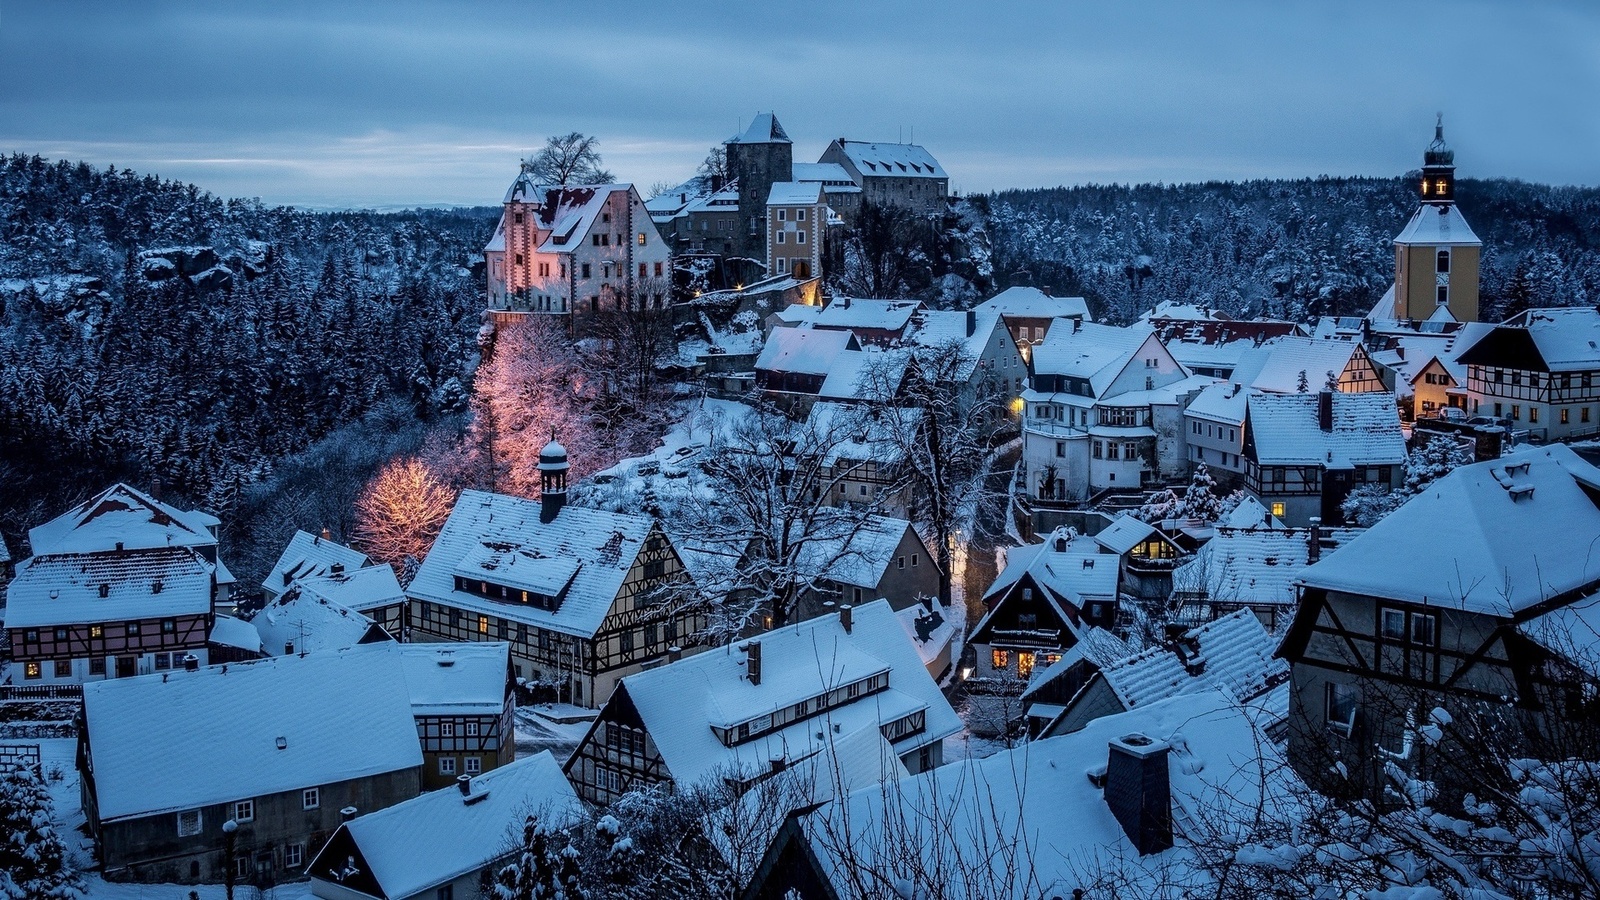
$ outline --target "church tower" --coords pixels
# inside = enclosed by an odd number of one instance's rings
[[[1443,141],[1442,116],[1436,125],[1435,137],[1425,151],[1419,187],[1420,206],[1394,242],[1396,249],[1396,274],[1394,292],[1394,319],[1441,320],[1447,315],[1459,322],[1477,321],[1479,304],[1479,271],[1481,242],[1455,206],[1455,171],[1452,152]]]
[[[541,482],[541,508],[540,521],[547,524],[555,520],[567,499],[567,477],[569,469],[568,455],[563,446],[557,442],[552,428],[551,441],[540,451],[538,466]]]

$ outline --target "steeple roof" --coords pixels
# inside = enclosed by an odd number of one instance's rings
[[[772,112],[758,113],[744,132],[729,139],[724,143],[756,144],[767,143],[780,143],[787,144],[792,142]]]

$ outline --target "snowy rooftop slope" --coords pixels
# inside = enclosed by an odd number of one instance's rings
[[[1247,398],[1251,392],[1242,388],[1238,382],[1220,382],[1207,387],[1198,394],[1185,410],[1184,414],[1237,426],[1242,424],[1245,416]]]
[[[1524,325],[1549,371],[1556,372],[1600,368],[1600,312],[1593,307],[1531,309],[1508,321],[1506,325]]]
[[[1000,313],[981,309],[975,312],[973,332],[967,333],[967,312],[957,311],[925,310],[913,319],[912,328],[905,339],[920,352],[941,350],[953,346],[959,347],[962,355],[960,367],[952,373],[958,379],[969,379],[983,354],[987,343],[999,323]]]
[[[519,839],[524,817],[531,813],[555,829],[581,818],[581,804],[548,750],[472,778],[468,796],[453,788],[436,790],[388,808],[360,816],[339,826],[350,834],[386,897],[411,897],[475,870]]]
[[[1415,244],[1441,246],[1472,245],[1481,245],[1481,242],[1454,204],[1445,204],[1437,206],[1422,204],[1394,240],[1398,244]]]
[[[1600,594],[1596,594],[1543,614],[1518,626],[1524,634],[1570,661],[1592,676],[1600,677]]]
[[[1288,661],[1274,657],[1277,643],[1251,610],[1242,609],[1190,630],[1186,638],[1194,643],[1188,666],[1173,648],[1158,646],[1103,667],[1100,674],[1127,707],[1133,708],[1183,694],[1219,690],[1238,702],[1250,702],[1289,678]]]
[[[755,363],[755,369],[762,370],[792,372],[827,376],[831,372],[842,354],[857,348],[854,335],[846,331],[793,327],[773,329]]]
[[[33,557],[22,565],[8,588],[4,624],[9,628],[27,628],[96,622],[123,621],[210,613],[214,567],[190,547],[176,547],[133,552],[51,554]]]
[[[1217,528],[1240,528],[1275,527],[1281,529],[1286,527],[1280,518],[1270,516],[1269,510],[1255,498],[1249,495],[1244,495],[1233,509],[1223,515],[1217,523]]]
[[[921,604],[915,604],[897,612],[896,616],[925,666],[937,659],[954,638],[958,625],[950,618],[950,609],[935,604],[932,610]]]
[[[946,178],[947,173],[928,151],[920,145],[901,143],[878,143],[842,140],[838,143],[844,153],[864,176],[925,177]]]
[[[1319,393],[1265,394],[1251,396],[1248,401],[1248,418],[1258,463],[1272,466],[1321,464],[1333,469],[1369,465],[1396,465],[1405,462],[1406,450],[1394,396],[1384,391],[1356,394],[1332,392],[1332,429],[1324,432],[1318,422]]]
[[[1253,340],[1243,339],[1217,343],[1186,340],[1180,335],[1165,342],[1170,353],[1187,368],[1226,369],[1236,369],[1245,353],[1258,345]]]
[[[1464,466],[1441,478],[1372,527],[1305,570],[1301,580],[1310,587],[1444,606],[1506,617],[1554,595],[1583,587],[1600,579],[1600,555],[1593,550],[1600,533],[1600,471],[1561,444],[1519,451],[1501,459]],[[1416,553],[1414,536],[1427,533],[1433,552]]]
[[[835,357],[817,395],[832,400],[850,401],[869,399],[890,391],[901,382],[910,357],[904,350],[869,348],[862,350],[845,350]]]
[[[1131,358],[1153,333],[1148,326],[1119,327],[1086,322],[1076,330],[1066,327],[1052,328],[1033,354],[1033,370],[1041,374],[1056,374],[1089,380],[1095,396],[1099,397],[1128,363]]]
[[[1195,558],[1174,569],[1173,582],[1176,591],[1203,592],[1213,601],[1292,606],[1298,601],[1295,582],[1308,564],[1309,534],[1308,530],[1259,527],[1267,513],[1263,508],[1248,528],[1219,527],[1214,537],[1198,551]]]
[[[1217,310],[1207,307],[1170,300],[1161,300],[1150,311],[1142,315],[1140,320],[1147,322],[1157,319],[1193,321],[1226,320],[1228,317]]]
[[[984,595],[986,601],[1016,583],[1024,573],[1031,573],[1042,587],[1055,591],[1076,604],[1078,595],[1102,598],[1115,596],[1117,580],[1117,558],[1105,552],[1094,538],[1073,535],[1070,529],[1059,528],[1040,543],[1011,548],[1007,550],[1006,564]],[[1067,539],[1065,550],[1056,550],[1057,541]]]
[[[540,523],[540,502],[472,490],[464,491],[406,593],[416,599],[438,602],[576,636],[593,637],[653,526],[650,518],[565,505],[552,523]],[[494,582],[525,553],[535,557],[572,559],[580,564],[564,599],[554,612],[518,602],[495,600],[454,590],[454,580],[464,559],[478,560],[477,577]],[[483,547],[496,552],[483,556]]]
[[[219,614],[215,616],[214,624],[208,638],[208,643],[238,648],[258,654],[263,650],[261,639],[254,625],[250,622],[231,616]]]
[[[1243,352],[1232,375],[1232,381],[1260,390],[1276,393],[1294,393],[1299,391],[1300,375],[1304,372],[1309,391],[1316,391],[1326,383],[1328,373],[1332,372],[1336,377],[1344,371],[1359,345],[1353,340],[1283,336]]]
[[[281,655],[292,645],[294,653],[306,653],[352,647],[361,642],[375,626],[371,619],[347,606],[333,602],[297,583],[256,613],[251,622],[259,637],[259,642],[269,655]]]
[[[724,143],[792,143],[773,112],[763,112],[756,115],[749,126],[739,135],[730,138]]]
[[[1021,698],[1025,703],[1055,679],[1066,674],[1073,666],[1086,662],[1102,667],[1129,656],[1132,648],[1112,632],[1094,625],[1081,629],[1078,641],[1070,648],[1062,652],[1061,658],[1047,667],[1035,669]]]
[[[84,705],[101,818],[108,821],[210,805],[418,767],[423,760],[399,658],[379,646],[271,659],[85,684]]]
[[[1047,294],[1037,288],[1014,285],[975,307],[978,311],[992,311],[1004,316],[1022,318],[1042,318],[1075,317],[1087,320],[1089,315],[1085,299],[1081,297],[1058,297]]]
[[[862,729],[877,733],[882,724],[925,709],[926,729],[897,743],[899,755],[960,731],[961,723],[931,677],[886,600],[854,607],[852,632],[845,632],[838,615],[823,616],[758,635],[762,657],[760,685],[751,684],[745,677],[745,655],[732,644],[624,678],[618,690],[627,692],[676,783],[689,786],[725,767],[766,769],[774,757],[798,762],[828,747],[830,742]],[[888,689],[851,700],[767,734],[729,747],[722,745],[709,726],[743,723],[814,697],[854,679],[885,671],[889,673]]]
[[[897,410],[891,415],[880,415],[874,406],[820,400],[813,404],[807,419],[807,430],[827,442],[827,451],[823,461],[825,465],[872,462],[887,464],[900,462],[904,457],[903,443],[898,438],[897,429],[917,427],[926,416],[923,410]]]
[[[404,602],[404,594],[392,567],[386,564],[377,564],[341,573],[300,579],[297,583],[298,588],[331,602],[361,612],[366,612],[376,608]]]
[[[893,300],[841,297],[832,301],[817,314],[815,321],[816,327],[843,329],[866,329],[896,331],[903,330],[922,305],[918,300]]]
[[[1277,785],[1262,775],[1282,770],[1278,753],[1252,723],[1249,713],[1216,692],[1168,700],[1093,721],[1080,732],[1040,740],[981,759],[953,763],[877,788],[857,790],[801,820],[821,869],[841,888],[851,883],[842,868],[849,865],[898,870],[907,862],[881,857],[915,847],[923,860],[909,864],[929,873],[990,869],[1002,895],[1064,897],[1083,884],[1074,874],[1109,868],[1126,879],[1130,896],[1163,896],[1153,889],[1164,880],[1204,882],[1184,833],[1186,824],[1202,817],[1208,822],[1251,822],[1254,810],[1275,803]],[[1102,791],[1084,773],[1106,764],[1109,741],[1137,733],[1172,744],[1169,768],[1176,847],[1141,858],[1112,813]],[[941,884],[950,900],[973,900],[994,894],[981,874],[976,882]],[[848,850],[825,834],[848,833]],[[1007,874],[1009,860],[1027,860],[1017,872]],[[894,830],[894,840],[883,839],[885,818]]]
[[[1155,527],[1127,513],[1122,513],[1105,528],[1094,536],[1095,541],[1114,554],[1121,555],[1128,552],[1141,542],[1157,532]]]
[[[844,584],[866,588],[876,588],[893,558],[897,547],[912,525],[904,519],[875,515],[868,516],[857,528],[853,517],[824,515],[819,512],[813,523],[815,527],[795,558],[795,567],[803,578],[822,578]],[[804,528],[804,523],[797,523],[795,529]]]
[[[505,248],[504,213],[502,212],[490,240],[483,248],[484,252],[503,252]]]
[[[358,551],[328,539],[300,530],[295,533],[262,585],[270,594],[280,592],[297,578],[330,574],[334,565],[339,565],[348,571],[358,569],[368,564],[368,558]]]
[[[812,163],[794,162],[792,166],[791,179],[796,182],[821,182],[833,185],[846,184],[854,186],[853,180],[843,166],[837,163]]]
[[[504,704],[510,669],[509,644],[505,642],[433,643],[387,644],[390,650],[400,654],[413,709],[417,715],[494,714],[500,712]]]
[[[632,193],[632,185],[627,183],[596,185],[572,185],[544,190],[538,212],[538,227],[547,233],[537,252],[545,253],[568,252],[590,231],[596,219],[613,194],[620,192],[626,196]]]
[[[179,510],[125,484],[118,483],[55,519],[29,530],[29,538],[33,554],[68,553],[90,553],[116,550],[119,543],[127,550],[183,546],[188,547],[213,546],[218,542],[214,531],[220,520],[204,512]]]
[[[768,206],[812,205],[821,202],[821,184],[814,182],[792,182],[775,182],[771,188],[766,202]]]

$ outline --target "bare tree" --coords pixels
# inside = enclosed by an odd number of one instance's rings
[[[608,184],[615,181],[614,175],[603,169],[598,138],[574,131],[563,135],[549,137],[544,147],[526,161],[527,169],[540,184],[565,186],[571,184]]]
[[[863,203],[853,229],[844,240],[844,264],[837,281],[842,292],[852,296],[886,298],[904,297],[925,284],[930,272],[931,230],[927,222],[921,221],[909,210],[902,207],[879,205],[869,201]]]
[[[722,145],[717,145],[710,148],[707,155],[697,170],[697,175],[707,180],[707,189],[714,185],[725,184],[730,178],[726,148]]]

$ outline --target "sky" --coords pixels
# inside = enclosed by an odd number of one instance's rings
[[[582,2],[311,2],[0,0],[0,150],[87,161],[193,182],[220,195],[318,207],[496,204],[525,157],[550,135],[575,130],[598,136],[608,169],[643,188],[688,178],[708,151],[762,111],[774,110],[795,143],[795,160],[815,160],[832,138],[917,141],[939,158],[958,193],[1065,184],[1349,175],[1397,175],[1416,168],[1440,111],[1462,176],[1600,185],[1600,1],[1220,0],[1052,0],[949,3],[663,0]]]

